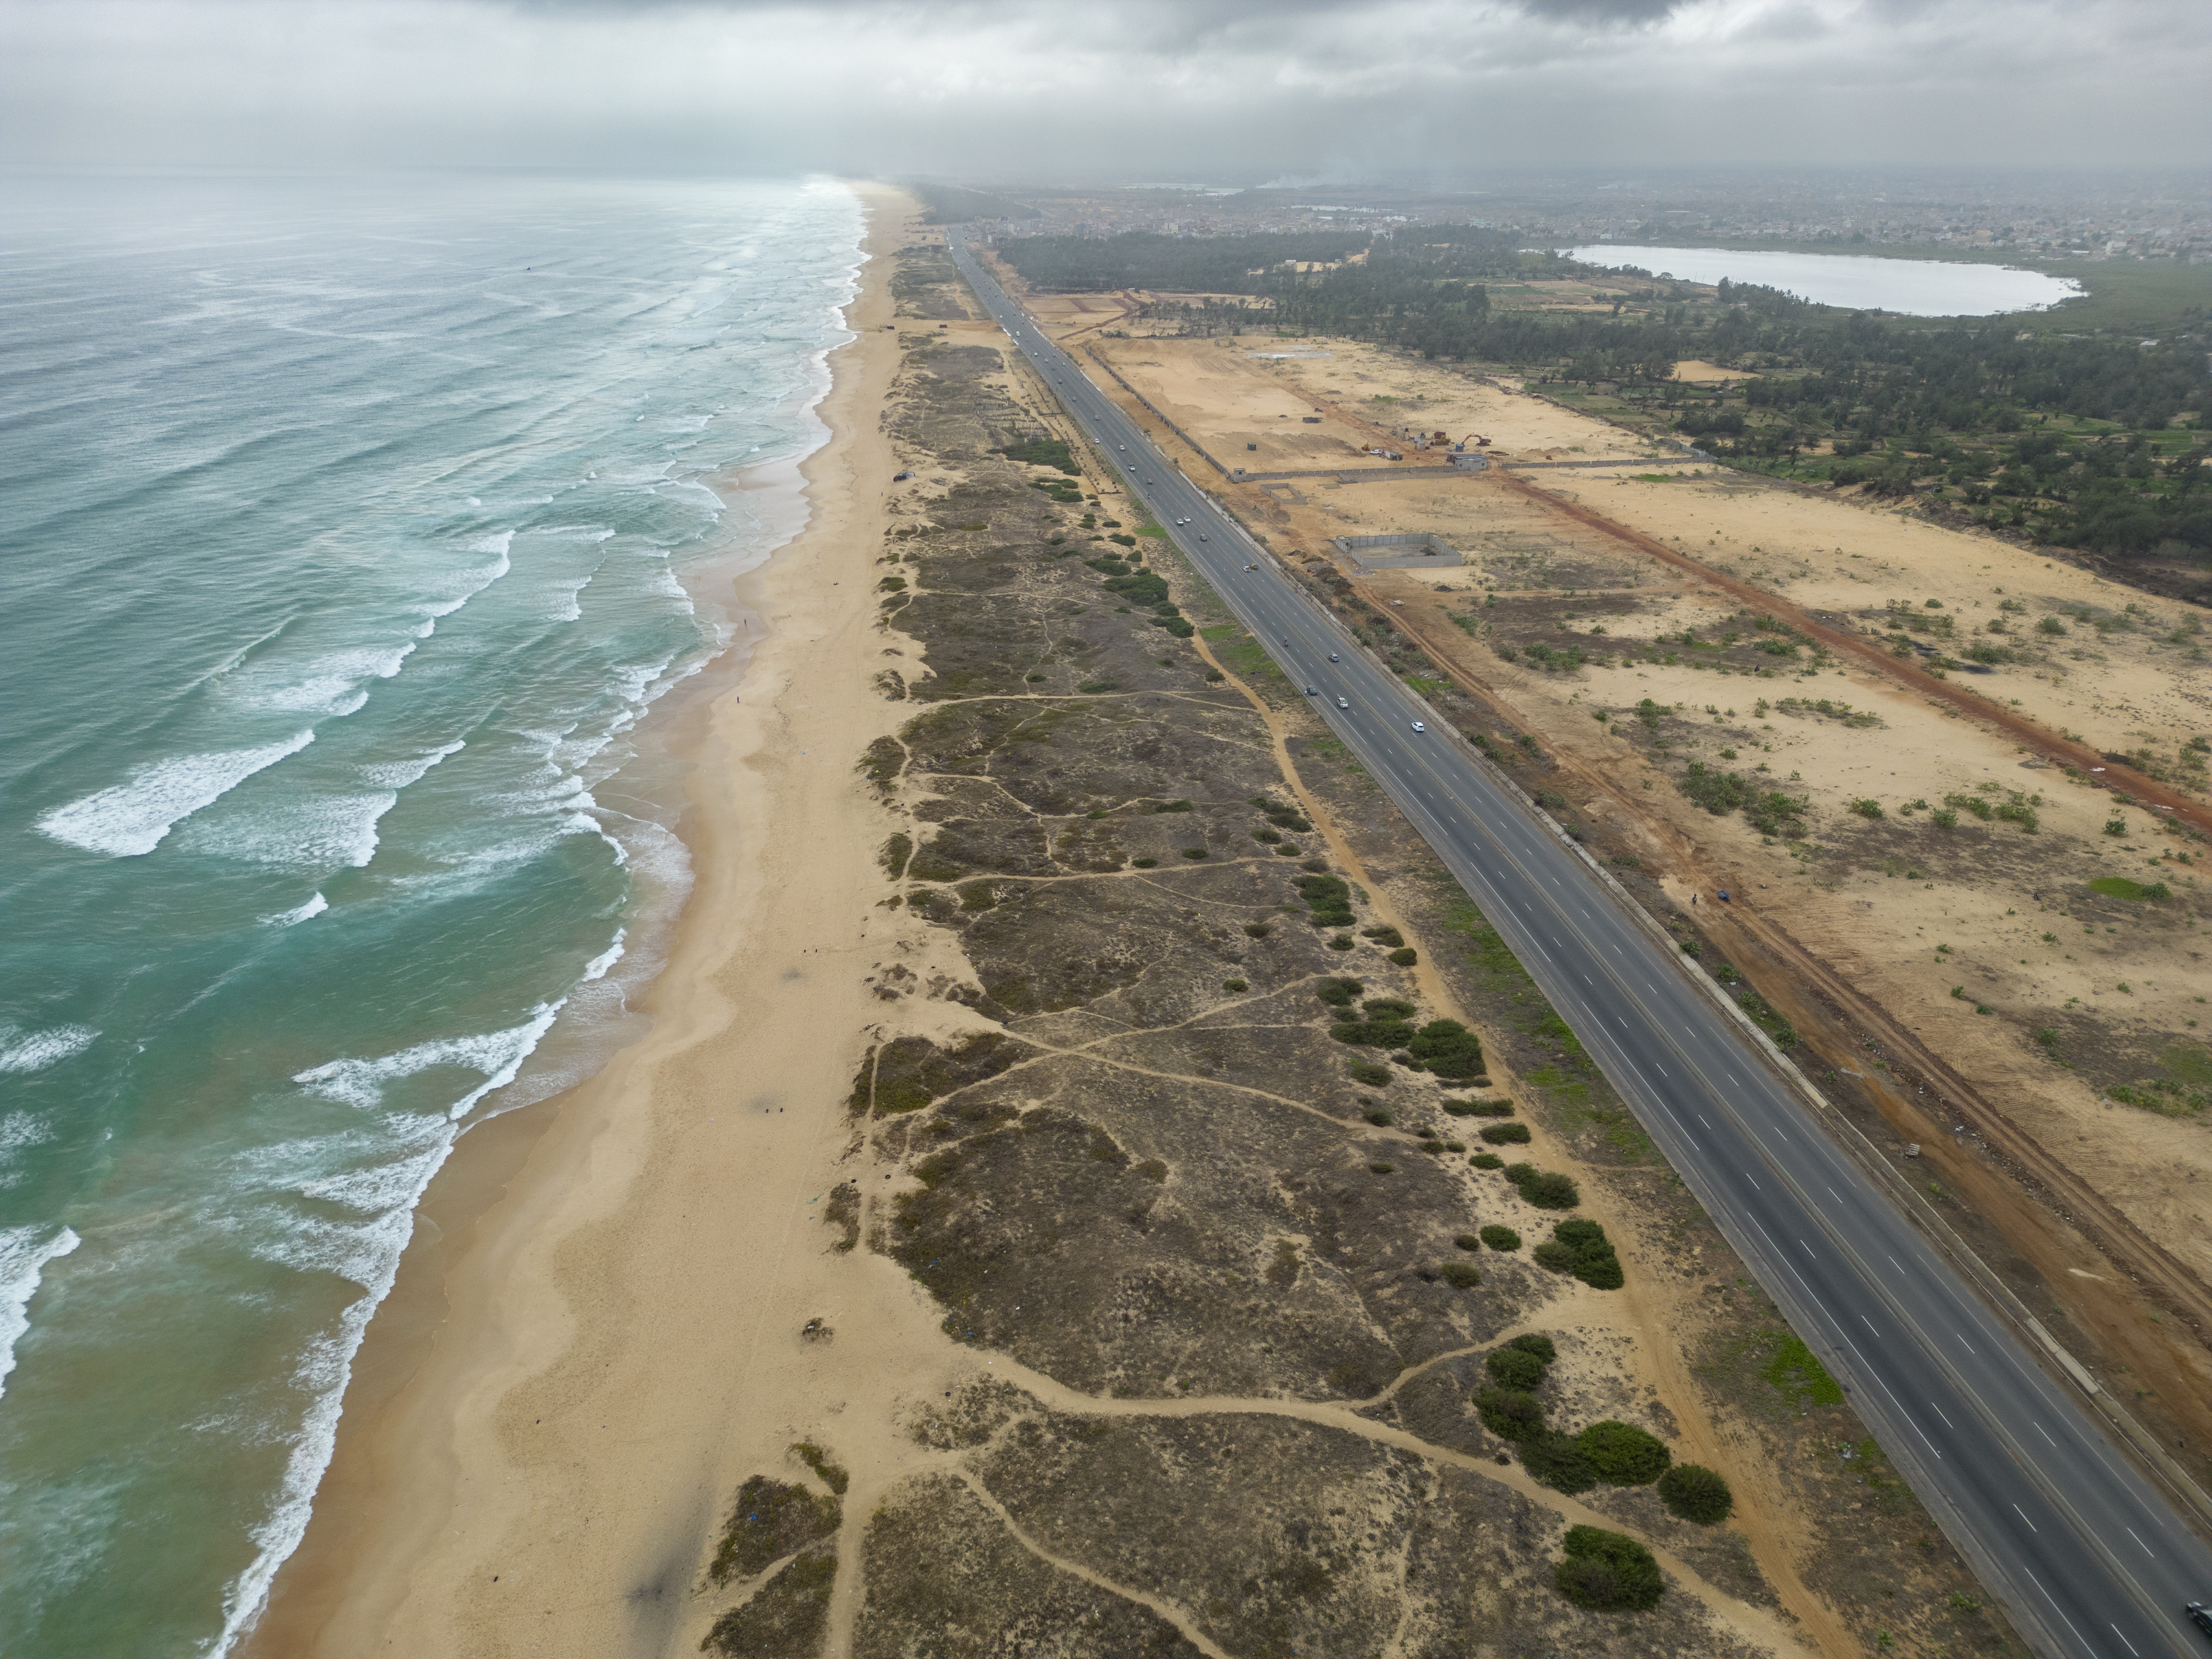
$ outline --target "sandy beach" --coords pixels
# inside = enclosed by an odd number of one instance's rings
[[[738,586],[763,630],[739,686],[702,711],[684,828],[698,882],[649,1003],[652,1033],[568,1095],[470,1136],[434,1189],[399,1288],[368,1340],[309,1534],[283,1576],[250,1650],[258,1654],[652,1652],[696,1646],[714,1609],[690,1597],[697,1546],[745,1473],[810,1437],[832,1445],[864,1488],[900,1459],[908,1443],[856,1443],[843,1425],[887,1425],[891,1397],[945,1386],[936,1372],[966,1370],[901,1269],[878,1255],[834,1255],[819,1208],[853,1143],[842,1105],[877,1009],[861,977],[912,925],[879,918],[878,812],[857,786],[851,761],[896,714],[869,685],[878,645],[870,587],[892,459],[874,419],[897,360],[883,261],[872,259],[848,319],[859,337],[833,356],[834,386],[820,411],[835,434],[803,467],[811,514],[805,532]],[[870,192],[872,256],[904,198]],[[803,1340],[812,1319],[836,1334]]]

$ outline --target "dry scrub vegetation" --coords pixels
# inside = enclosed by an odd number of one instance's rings
[[[1860,1428],[1621,1107],[1487,925],[1211,596],[1090,468],[1077,484],[1027,441],[1054,429],[1034,386],[958,324],[912,333],[888,422],[917,479],[898,495],[884,553],[882,688],[907,719],[861,758],[860,778],[887,811],[884,899],[904,940],[871,975],[884,1023],[851,1090],[850,1176],[825,1204],[823,1249],[904,1267],[974,1363],[964,1386],[908,1402],[906,1462],[846,1480],[830,1430],[741,1492],[701,1592],[722,1606],[708,1648],[735,1656],[1473,1654],[1792,1654],[1911,1637],[1964,1654],[2013,1650],[1959,1562],[1894,1477],[1867,1502]],[[957,313],[940,255],[908,253],[900,290],[909,316]],[[775,1543],[752,1543],[769,1498]],[[826,1557],[809,1516],[836,1524]]]

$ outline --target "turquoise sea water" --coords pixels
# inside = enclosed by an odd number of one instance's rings
[[[836,185],[441,177],[399,179],[15,179],[0,187],[0,1652],[113,1658],[223,1651],[248,1625],[306,1522],[356,1346],[392,1279],[422,1188],[471,1123],[571,1082],[620,1031],[623,1000],[688,877],[646,715],[727,641],[730,624],[684,588],[686,573],[767,550],[794,530],[705,481],[738,465],[788,463],[821,436],[811,411],[858,266],[859,205]]]

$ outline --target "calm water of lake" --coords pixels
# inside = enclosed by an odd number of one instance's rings
[[[1723,279],[1773,287],[1820,304],[1924,316],[1979,315],[2039,310],[2084,292],[2078,283],[2030,270],[1990,264],[1860,256],[1598,244],[1572,248],[1568,255],[1576,260],[1606,267],[1632,266],[1695,283],[1713,284]]]

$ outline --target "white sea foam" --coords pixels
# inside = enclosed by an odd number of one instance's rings
[[[0,1026],[0,1074],[35,1072],[78,1054],[100,1035],[94,1029],[68,1024],[40,1030],[27,1030],[13,1026]]]
[[[365,764],[360,769],[364,781],[382,789],[400,790],[411,785],[450,756],[467,746],[465,738],[428,750],[404,760]]]
[[[307,867],[363,867],[371,861],[379,843],[376,823],[398,802],[397,792],[388,791],[319,796],[271,805],[242,814],[232,811],[196,825],[180,838],[179,846],[193,852],[257,863]]]
[[[391,1291],[422,1193],[450,1153],[459,1121],[484,1095],[512,1080],[563,1005],[541,1004],[526,1023],[505,1030],[423,1043],[375,1060],[342,1060],[299,1073],[294,1079],[315,1092],[361,1107],[374,1107],[387,1083],[447,1064],[477,1070],[486,1079],[448,1108],[446,1120],[389,1117],[386,1123],[421,1149],[394,1161],[302,1182],[295,1190],[367,1214],[366,1222],[349,1225],[298,1217],[280,1239],[264,1241],[256,1253],[300,1270],[337,1273],[362,1285],[366,1292],[341,1313],[335,1330],[309,1344],[294,1373],[293,1382],[313,1401],[293,1441],[284,1474],[267,1518],[250,1529],[256,1559],[225,1589],[223,1629],[204,1652],[223,1656],[260,1617],[273,1577],[303,1538],[317,1490],[330,1461],[353,1359],[374,1313]]]
[[[488,1079],[448,1108],[448,1116],[456,1120],[466,1115],[484,1095],[510,1081],[559,1012],[560,1002],[540,1004],[525,1023],[503,1030],[429,1042],[374,1060],[341,1059],[295,1074],[293,1080],[328,1098],[366,1109],[380,1104],[386,1085],[441,1066],[477,1070]]]
[[[602,978],[620,961],[625,951],[626,929],[618,928],[614,939],[607,950],[586,963],[582,975],[583,981],[594,981]]]
[[[251,776],[307,746],[315,737],[311,728],[278,743],[247,749],[174,757],[137,768],[127,781],[50,811],[34,826],[51,838],[88,850],[119,857],[148,854],[179,823],[216,800]]]
[[[322,914],[331,907],[323,892],[317,891],[310,899],[293,909],[264,916],[259,919],[264,925],[294,926]]]
[[[76,1250],[82,1241],[66,1225],[57,1231],[36,1225],[0,1229],[0,1393],[4,1393],[5,1380],[15,1366],[15,1345],[28,1328],[28,1305],[40,1286],[46,1263]]]
[[[15,1185],[21,1180],[23,1172],[15,1166],[15,1153],[54,1139],[54,1132],[47,1121],[29,1112],[18,1111],[0,1118],[0,1190]]]
[[[341,1312],[336,1329],[308,1344],[294,1371],[293,1382],[313,1401],[293,1441],[285,1471],[267,1518],[248,1529],[257,1552],[254,1560],[224,1590],[222,1630],[202,1651],[220,1659],[260,1618],[273,1577],[303,1538],[320,1480],[330,1462],[353,1359],[375,1310],[390,1292],[404,1249],[413,1231],[413,1207],[451,1150],[454,1133],[449,1125],[433,1146],[398,1166],[389,1193],[392,1204],[364,1226],[350,1230],[351,1249],[341,1253],[345,1264],[334,1268],[362,1285],[366,1292]]]
[[[53,1132],[48,1121],[30,1112],[18,1111],[0,1118],[0,1163],[3,1163],[16,1151],[53,1139]]]
[[[580,592],[593,580],[591,574],[568,579],[549,584],[544,598],[545,610],[541,613],[545,619],[562,622],[579,622],[583,615],[579,599]]]
[[[511,571],[510,549],[514,532],[504,531],[477,538],[464,545],[466,552],[494,555],[490,564],[456,572],[431,585],[431,592],[414,608],[429,624],[418,631],[418,636],[426,637],[434,630],[437,620],[462,608],[469,600]]]
[[[356,647],[325,653],[303,664],[273,663],[257,665],[234,676],[234,694],[246,706],[310,714],[343,715],[356,711],[368,698],[363,684],[370,679],[392,679],[417,647],[411,640],[392,644]]]

